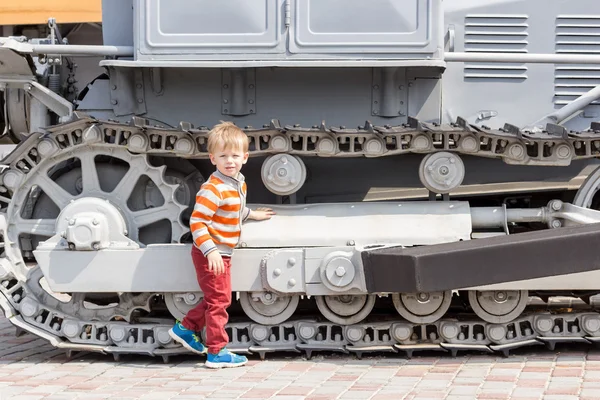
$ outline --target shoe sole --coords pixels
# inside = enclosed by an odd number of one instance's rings
[[[228,368],[239,367],[245,365],[247,362],[247,360],[240,363],[218,363],[207,361],[205,362],[205,366],[212,369]]]
[[[179,343],[185,348],[192,352],[197,354],[204,355],[207,353],[206,347],[204,352],[201,352],[192,348],[189,344],[182,339],[173,332],[172,328],[167,332],[169,332],[169,336],[175,341]]]

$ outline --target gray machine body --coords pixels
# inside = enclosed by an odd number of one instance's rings
[[[135,114],[155,123],[177,127],[180,121],[210,127],[222,120],[230,120],[241,126],[261,127],[276,118],[283,125],[310,127],[323,123],[327,126],[354,128],[366,124],[396,126],[406,122],[409,116],[428,122],[452,122],[459,116],[474,124],[498,128],[508,123],[521,127],[529,126],[600,84],[597,65],[560,63],[452,62],[444,59],[450,53],[514,55],[546,54],[571,55],[600,53],[600,46],[592,40],[600,31],[600,9],[593,0],[570,2],[550,1],[542,7],[532,0],[490,2],[425,0],[338,1],[264,0],[218,3],[181,1],[174,4],[158,1],[103,1],[103,45],[133,46],[133,57],[116,57],[99,63],[109,71],[110,79],[96,79],[76,108],[93,116],[127,121]],[[311,177],[297,194],[298,202],[353,201],[423,198],[427,196],[416,174],[421,156],[407,155],[390,158],[337,160],[335,164],[319,158],[304,158]],[[465,156],[465,180],[455,194],[516,193],[539,190],[559,191],[576,189],[589,171],[584,167],[597,161],[575,161],[567,167],[525,167],[504,165],[501,161]],[[562,125],[575,130],[587,129],[600,111],[600,103],[595,100]],[[251,162],[248,168],[256,202],[274,201],[270,193],[260,190],[259,167]]]
[[[599,0],[226,0],[102,0],[102,28],[63,44],[44,38],[0,38],[0,89],[5,90],[5,124],[20,144],[3,159],[0,175],[0,306],[13,324],[67,350],[171,356],[186,351],[168,336],[172,317],[180,319],[203,298],[192,269],[188,223],[196,192],[213,171],[205,145],[209,129],[220,121],[234,121],[251,138],[250,159],[242,170],[248,184],[248,205],[273,207],[278,213],[271,220],[248,223],[232,259],[232,287],[246,317],[228,326],[232,349],[263,354],[274,350],[394,351],[471,349],[504,352],[520,346],[563,341],[600,342],[600,313],[522,314],[531,295],[546,299],[564,294],[586,300],[598,292],[598,206],[600,134],[600,8]],[[443,319],[458,289],[479,320]],[[299,303],[313,300],[324,318],[292,319]],[[403,319],[379,320],[373,310],[392,310],[389,300]]]

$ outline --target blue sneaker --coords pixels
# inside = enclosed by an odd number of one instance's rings
[[[169,330],[169,334],[172,339],[181,344],[187,349],[195,353],[203,355],[207,353],[207,349],[201,342],[199,337],[194,331],[186,329],[178,320],[175,325]]]
[[[237,354],[231,353],[228,349],[224,348],[217,354],[208,353],[207,360],[205,363],[206,367],[218,369],[219,368],[224,368],[237,367],[246,364],[248,360],[245,356],[235,355]]]

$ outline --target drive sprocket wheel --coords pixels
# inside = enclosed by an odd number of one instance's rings
[[[600,198],[598,198],[597,194],[600,189],[600,167],[598,167],[588,175],[578,190],[573,200],[573,204],[580,207],[595,209],[600,209]]]
[[[59,309],[63,313],[89,321],[104,321],[116,318],[128,320],[136,309],[149,310],[150,293],[137,294],[121,293],[85,295],[79,292],[67,295],[52,293],[43,283],[43,279],[31,252],[39,242],[54,235],[58,214],[72,200],[88,197],[95,197],[108,201],[120,211],[125,221],[128,237],[142,245],[153,243],[177,243],[188,230],[181,221],[181,214],[187,206],[177,199],[176,193],[179,186],[167,183],[168,178],[165,174],[166,166],[152,166],[146,155],[133,154],[122,148],[95,146],[85,146],[74,151],[64,150],[50,158],[44,159],[26,175],[25,180],[15,190],[7,211],[8,225],[6,234],[14,249],[10,257],[14,275],[28,288],[28,292],[35,295],[40,303]]]

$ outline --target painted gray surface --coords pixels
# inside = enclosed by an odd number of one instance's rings
[[[379,119],[367,112],[367,105],[352,100],[370,97],[367,75],[370,68],[356,68],[356,76],[344,64],[357,55],[349,50],[359,42],[361,57],[377,60],[410,58],[430,45],[445,46],[445,51],[477,53],[483,52],[517,54],[555,53],[560,54],[600,54],[600,46],[593,39],[600,31],[600,3],[594,0],[548,1],[541,10],[536,0],[497,0],[483,3],[470,0],[414,0],[406,1],[383,0],[368,4],[358,1],[349,2],[297,0],[256,0],[252,2],[212,4],[181,2],[175,7],[164,2],[136,0],[133,4],[136,13],[135,42],[139,52],[137,60],[236,60],[240,62],[272,57],[315,57],[319,59],[340,58],[339,65],[329,74],[318,68],[295,69],[291,74],[285,69],[257,68],[257,114],[239,119],[242,125],[262,125],[274,117],[286,122],[290,115],[295,123],[314,124],[325,118],[327,124],[353,126],[370,119],[377,125]],[[408,114],[427,120],[454,121],[459,115],[472,123],[500,127],[507,123],[524,126],[563,106],[600,82],[600,66],[536,64],[531,63],[451,62],[441,76],[441,86],[435,81],[414,80],[408,94]],[[209,125],[222,116],[215,107],[222,101],[213,85],[218,84],[217,69],[201,72],[182,70],[165,73],[165,84],[176,102],[163,113],[194,121],[192,107],[208,116],[197,123]],[[600,116],[600,106],[594,102],[566,124],[571,129],[587,129],[592,121]],[[127,2],[118,6],[105,0],[106,31],[123,24],[111,16],[126,13],[130,8]],[[286,5],[289,5],[289,32],[286,31]],[[171,74],[180,77],[179,81],[168,81]],[[149,110],[147,116],[163,120]],[[399,119],[389,119],[387,123],[398,124]],[[430,43],[424,46],[424,31]],[[446,40],[436,42],[438,34]],[[439,94],[442,106],[435,100]],[[426,53],[419,53],[424,62]]]
[[[133,46],[133,28],[134,24],[133,9],[133,0],[102,0],[102,23],[104,28],[102,32],[103,36],[103,44],[107,45],[124,46]]]
[[[444,28],[453,27],[455,34],[454,52],[495,52],[522,54],[550,53],[565,54],[600,54],[600,43],[594,39],[600,32],[600,3],[594,0],[562,1],[545,1],[542,8],[539,1],[523,0],[501,0],[485,2],[462,0],[444,1]],[[443,76],[444,120],[451,120],[458,115],[468,118],[469,122],[498,127],[506,122],[521,126],[535,121],[589,90],[600,83],[600,65],[562,65],[522,63],[448,63]],[[565,125],[572,129],[587,129],[600,115],[600,106],[595,104],[585,108],[582,116],[575,118]],[[478,118],[485,110],[494,111],[497,115],[491,118]]]
[[[255,68],[255,92],[250,115],[234,116],[224,110],[223,79],[221,70],[216,68],[161,68],[159,90],[152,74],[157,69],[139,68],[143,76],[142,101],[143,107],[134,107],[140,115],[155,122],[176,126],[181,120],[211,127],[220,120],[232,120],[241,126],[259,127],[276,118],[284,125],[298,124],[306,128],[325,121],[327,126],[357,127],[368,120],[377,125],[405,123],[407,114],[425,121],[454,121],[458,115],[473,123],[499,127],[508,122],[522,127],[563,106],[563,83],[572,93],[580,93],[591,85],[600,83],[596,65],[579,66],[540,64],[473,63],[449,63],[446,70],[439,68],[400,68],[402,93],[398,110],[402,115],[387,118],[374,114],[374,101],[380,97],[373,88],[379,68],[346,68],[344,61],[339,61],[339,68]],[[591,34],[595,33],[600,4],[591,0],[581,0],[569,2],[549,1],[542,10],[535,0],[499,0],[482,3],[469,0],[446,0],[441,3],[412,0],[406,3],[386,0],[367,10],[362,2],[344,2],[344,8],[334,1],[316,2],[289,1],[290,14],[290,32],[299,24],[313,24],[318,31],[330,34],[336,30],[343,37],[371,38],[370,32],[378,29],[382,32],[408,32],[426,5],[432,12],[431,19],[439,21],[440,32],[446,32],[446,50],[476,54],[482,51],[509,54],[557,53],[562,54],[600,54]],[[404,155],[387,159],[338,159],[306,158],[309,176],[305,185],[298,194],[299,201],[359,201],[397,190],[422,188],[417,173],[421,156]],[[148,8],[148,15],[162,18],[171,31],[179,30],[190,37],[196,34],[224,37],[223,26],[216,22],[226,20],[230,26],[226,30],[260,32],[258,21],[267,21],[272,10],[278,18],[285,15],[285,1],[256,0],[250,20],[239,13],[240,7],[227,14],[233,4],[227,3],[203,7],[184,2],[172,9],[157,1],[122,2],[103,0],[104,44],[125,45],[133,43],[134,27],[122,18],[133,18],[133,8]],[[577,162],[568,167],[519,167],[506,165],[499,161],[465,156],[466,174],[464,185],[491,184],[499,182],[551,182],[564,189],[568,181],[580,173],[588,162]],[[78,106],[80,110],[101,118],[112,118],[127,122],[134,113],[115,118],[114,110],[122,112],[122,102],[112,106],[109,81],[96,80]],[[251,160],[246,169],[255,201],[270,202],[275,199],[263,186],[259,176],[262,159]],[[600,106],[593,104],[565,124],[572,129],[586,129],[596,118]],[[179,61],[190,55],[184,47],[163,48]],[[231,47],[214,48],[216,60],[233,57]],[[209,24],[192,23],[195,15],[211,15]],[[341,44],[338,49],[323,46],[339,56],[347,47]],[[210,165],[198,161],[197,166],[206,174],[210,172]],[[88,79],[86,64],[77,74]],[[375,59],[386,59],[381,53],[368,53]],[[381,13],[381,27],[376,24],[376,11]],[[390,14],[400,22],[397,26],[391,25]],[[363,51],[370,52],[373,47],[367,43]],[[450,28],[454,33],[452,42],[448,32]],[[319,55],[326,58],[332,55],[326,52]],[[588,35],[581,37],[572,34],[578,32]],[[267,14],[258,14],[257,10],[267,10]],[[81,91],[83,79],[76,84]],[[243,53],[240,59],[252,59]],[[116,75],[117,68],[107,71]],[[299,9],[306,14],[293,14]],[[191,11],[184,15],[185,6]],[[269,7],[277,2],[279,8]],[[176,16],[183,18],[173,22]]]
[[[440,28],[441,0],[379,0],[367,3],[361,0],[248,0],[239,0],[216,3],[208,0],[168,2],[159,0],[148,1],[136,0],[134,6],[136,60],[183,59],[193,60],[262,59],[287,59],[291,58],[312,59],[330,58],[345,59],[385,58],[396,59],[411,58],[421,59],[441,57],[440,48],[442,34]]]

